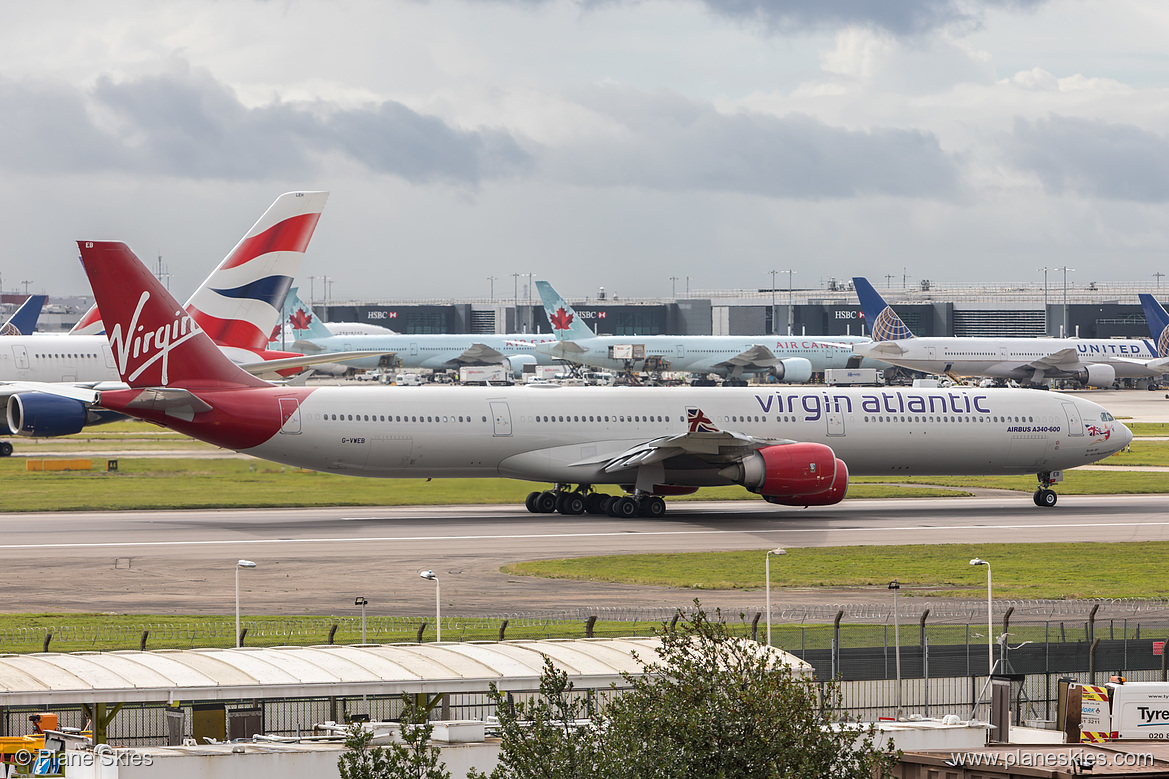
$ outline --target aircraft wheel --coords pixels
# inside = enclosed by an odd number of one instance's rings
[[[557,496],[555,492],[549,491],[540,493],[536,501],[537,513],[552,513],[556,510]]]
[[[538,501],[541,494],[540,492],[530,492],[525,500],[525,508],[531,513],[540,513],[538,507]]]
[[[619,518],[633,518],[638,512],[638,505],[636,501],[629,497],[620,497],[614,498],[610,505],[609,512],[611,516]]]
[[[12,455],[13,451],[13,447],[11,443],[7,441],[0,441],[0,457],[7,457]]]
[[[1052,507],[1056,505],[1058,497],[1056,493],[1052,490],[1043,488],[1037,491],[1035,497],[1035,501],[1038,506],[1045,507]]]
[[[639,515],[651,518],[661,518],[666,512],[666,506],[665,501],[660,497],[656,496],[652,496],[642,500],[639,510]]]
[[[563,515],[578,515],[584,513],[584,501],[580,494],[576,492],[562,492],[557,499],[556,504],[556,510]]]
[[[598,493],[590,493],[585,498],[585,509],[588,514],[606,514],[605,501],[609,496]]]

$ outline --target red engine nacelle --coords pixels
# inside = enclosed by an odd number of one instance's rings
[[[764,495],[765,500],[774,504],[792,506],[822,506],[833,505],[843,500],[848,490],[848,472],[846,464],[841,459],[836,459],[836,474],[831,486],[823,492],[810,495],[796,496],[784,496]]]
[[[822,444],[806,442],[763,447],[721,473],[733,481],[758,494],[783,498],[814,495],[826,492],[833,488],[839,461],[830,447]]]

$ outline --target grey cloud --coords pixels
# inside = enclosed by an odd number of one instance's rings
[[[1004,154],[1013,164],[1036,175],[1047,190],[1054,193],[1073,192],[1112,200],[1160,203],[1169,200],[1169,138],[1129,125],[1111,124],[1103,121],[1054,116],[1036,121],[1016,119],[1012,134],[1004,142]]]
[[[759,114],[721,114],[709,106],[686,101],[673,95],[635,96],[626,90],[595,90],[583,101],[625,130],[601,136],[604,140],[560,152],[549,161],[557,174],[581,184],[635,186],[664,190],[696,190],[749,193],[771,197],[811,200],[876,195],[915,197],[950,196],[957,192],[960,176],[955,162],[941,148],[936,137],[926,132],[888,128],[858,131],[832,127],[810,117],[795,115],[780,118]]]
[[[69,87],[0,82],[0,144],[19,153],[0,159],[0,166],[13,170],[49,173],[107,171],[197,179],[254,180],[302,175],[316,171],[325,155],[340,153],[378,173],[398,176],[414,183],[441,183],[476,186],[483,181],[525,170],[530,160],[508,135],[493,131],[468,131],[448,126],[437,118],[425,116],[391,100],[358,110],[342,110],[326,104],[308,105],[279,102],[255,108],[244,106],[228,88],[205,73],[179,66],[164,74],[118,82],[102,77],[90,94]]]
[[[854,25],[876,28],[898,35],[916,35],[951,25],[978,25],[981,13],[986,9],[1003,8],[1030,11],[1042,5],[1048,0],[894,0],[883,2],[879,0],[701,0],[712,12],[731,18],[762,23],[772,31],[833,28]]]
[[[806,30],[830,30],[850,26],[861,26],[882,30],[900,36],[919,35],[952,25],[975,27],[980,26],[982,14],[989,9],[1003,9],[1030,12],[1045,4],[1049,0],[699,0],[713,13],[736,21],[760,25],[770,33],[798,32]],[[641,0],[574,0],[580,7],[588,8],[639,2]],[[490,2],[508,2],[518,5],[539,6],[556,0],[486,0]]]

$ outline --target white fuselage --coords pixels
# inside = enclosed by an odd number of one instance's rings
[[[459,367],[465,362],[460,360],[479,345],[493,349],[505,357],[526,357],[531,362],[544,365],[552,363],[552,359],[536,351],[536,344],[542,341],[551,342],[552,336],[527,335],[396,334],[361,334],[341,335],[322,338],[300,338],[292,348],[304,348],[304,344],[311,344],[326,353],[364,351],[372,352],[371,357],[348,360],[344,364],[348,367],[371,369],[379,367],[388,354],[398,367],[405,369],[426,369],[440,371]],[[493,364],[497,362],[489,359],[481,361],[469,360],[464,364]],[[310,353],[317,353],[311,349],[305,348]]]
[[[0,338],[0,381],[63,382],[121,382],[107,338],[103,335],[35,335]]]
[[[770,366],[762,364],[736,370],[727,363],[738,356],[759,346],[765,347],[779,360],[795,357],[807,359],[813,372],[822,372],[828,369],[851,367],[887,367],[887,365],[871,359],[855,360],[853,345],[870,339],[861,337],[768,336],[764,337],[722,336],[603,336],[559,342],[573,345],[567,348],[557,349],[555,344],[544,344],[538,347],[539,351],[559,356],[572,362],[600,369],[624,371],[630,361],[609,357],[611,346],[642,345],[647,358],[660,358],[672,372],[713,373],[724,376],[766,372]],[[638,369],[643,362],[639,360],[631,367]],[[850,366],[849,359],[860,364]]]
[[[932,374],[950,373],[960,376],[979,376],[1002,379],[1030,380],[1037,370],[1046,378],[1067,377],[1089,365],[1110,365],[1118,378],[1144,378],[1158,375],[1158,371],[1148,368],[1145,363],[1158,358],[1155,346],[1146,340],[1079,339],[1059,338],[1027,338],[916,337],[898,341],[858,343],[853,349],[858,353],[896,365]],[[1071,351],[1056,360],[1048,359],[1066,350]]]
[[[246,452],[262,458],[306,468],[371,477],[502,477],[566,483],[632,483],[637,469],[604,472],[608,459],[659,437],[686,434],[688,409],[699,408],[720,429],[758,438],[817,442],[829,445],[854,475],[1039,473],[1091,463],[1125,447],[1132,434],[1096,403],[1067,395],[1011,389],[848,389],[805,387],[776,389],[612,388],[539,386],[510,388],[446,388],[320,387],[303,396],[280,432]],[[712,459],[683,454],[665,461],[662,483],[702,486],[729,483]]]

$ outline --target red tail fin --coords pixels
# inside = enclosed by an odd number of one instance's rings
[[[180,386],[213,388],[269,385],[243,371],[229,361],[125,244],[119,242],[78,242],[83,265],[89,278],[122,379],[132,387]]]

